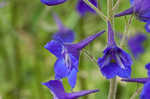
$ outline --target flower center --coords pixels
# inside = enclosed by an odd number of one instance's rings
[[[62,54],[65,62],[65,64],[68,70],[71,70],[71,66],[72,62],[70,58],[70,56],[66,48],[63,46]]]

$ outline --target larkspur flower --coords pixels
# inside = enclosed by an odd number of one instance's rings
[[[82,0],[78,0],[77,7],[76,5],[77,12],[78,12],[80,16],[84,16],[87,12],[95,13],[95,11],[90,7]],[[89,0],[89,2],[90,2],[96,7],[98,7],[98,3],[97,0]]]
[[[68,93],[66,93],[64,88],[62,82],[58,80],[51,80],[45,83],[42,84],[46,86],[50,89],[50,90],[54,97],[54,99],[77,99],[82,96],[88,95],[89,94],[98,92],[100,90],[88,90],[76,92]]]
[[[129,78],[131,74],[131,70],[132,60],[129,54],[127,53],[116,45],[114,38],[114,33],[111,26],[110,22],[108,22],[108,43],[107,48],[103,51],[104,55],[103,57],[98,59],[98,63],[101,71],[104,76],[108,79],[114,78],[114,77],[118,75],[119,76],[125,78]]]
[[[88,5],[82,0],[78,0],[76,8],[78,13],[81,15],[79,16],[83,16],[88,12],[96,13],[95,12],[89,5]],[[44,4],[50,6],[58,5],[63,3],[67,1],[68,0],[39,0]],[[90,4],[91,3],[96,7],[98,7],[98,3],[97,0],[89,0]]]
[[[53,14],[55,20],[58,28],[58,32],[57,32],[53,35],[53,39],[61,42],[69,42],[67,43],[72,42],[75,40],[75,32],[73,30],[69,29],[63,25],[61,21],[57,15],[55,14]]]
[[[140,95],[140,99],[150,99],[150,93],[149,95],[150,89],[150,63],[148,63],[145,67],[148,71],[148,77],[146,78],[134,78],[122,79],[122,81],[131,82],[139,83],[144,84],[144,86]]]
[[[147,38],[145,34],[139,33],[137,33],[133,36],[129,37],[128,42],[128,46],[134,57],[137,59],[141,53],[142,54],[144,52],[144,48],[143,45],[142,45]]]
[[[115,17],[118,17],[128,15],[135,14],[138,19],[142,21],[146,22],[150,21],[150,0],[130,0],[131,4],[131,7],[128,9],[120,13],[115,15]]]
[[[103,32],[100,32],[91,36],[90,36],[87,38],[78,43],[73,44],[68,42],[67,43],[65,42],[61,42],[58,40],[53,40],[49,42],[45,45],[45,48],[48,50],[57,57],[57,58],[54,69],[55,71],[55,79],[59,80],[60,79],[67,77],[70,85],[73,89],[75,87],[77,74],[78,70],[78,66],[79,62],[80,51],[85,47],[91,42],[105,32],[106,31],[101,31]]]

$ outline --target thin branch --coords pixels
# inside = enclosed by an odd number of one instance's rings
[[[134,16],[132,15],[128,21],[128,22],[125,27],[125,32],[122,34],[127,34],[127,35],[123,35],[123,37],[120,43],[120,46],[121,48],[126,40],[126,36],[128,37],[129,33],[130,33],[129,30],[130,25],[132,22]]]
[[[95,9],[96,14],[97,13],[106,23],[108,19],[107,16],[105,16],[103,12],[102,12],[90,2],[87,0],[83,0],[86,4],[90,6],[94,11]]]
[[[97,62],[96,58],[91,55],[90,54],[86,49],[83,49],[82,51],[91,61],[97,65],[98,65]]]
[[[119,7],[120,1],[121,0],[117,0],[117,1],[113,8],[111,9],[114,11]]]
[[[141,92],[142,88],[143,87],[139,88],[138,88],[134,94],[132,95],[130,99],[135,99],[137,95]]]

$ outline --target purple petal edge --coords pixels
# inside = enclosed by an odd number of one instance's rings
[[[88,37],[80,42],[76,44],[73,44],[79,48],[77,49],[81,49],[80,50],[86,46],[94,40],[105,32],[105,30],[102,31],[98,33]]]
[[[133,7],[130,8],[122,12],[120,12],[120,13],[115,15],[115,17],[126,16],[124,15],[129,15],[134,13]]]
[[[150,81],[150,78],[131,78],[127,79],[123,79],[120,81],[131,82],[135,82],[144,84],[145,83],[149,81]]]
[[[61,4],[67,1],[68,0],[62,0],[58,2],[59,1],[55,2],[50,0],[51,1],[44,0],[40,0],[42,3],[48,6],[53,6]]]
[[[69,93],[69,98],[74,98],[72,99],[76,98],[87,95],[93,93],[99,92],[99,90],[97,89],[93,90],[88,90],[82,91],[71,93]]]
[[[114,37],[114,32],[111,25],[110,21],[108,21],[108,46],[111,46],[116,45]]]

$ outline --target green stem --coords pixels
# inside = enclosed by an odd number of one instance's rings
[[[103,12],[102,12],[90,2],[88,0],[84,0],[84,2],[88,5],[94,10],[95,10],[96,14],[97,13],[106,23],[108,19],[107,16],[105,16]]]
[[[114,15],[112,7],[113,9],[113,0],[107,0],[107,17],[109,18],[109,22],[110,21],[112,26],[114,26]]]
[[[117,85],[117,78],[116,77],[110,80],[110,85],[109,90],[108,99],[116,99]],[[113,28],[114,30],[114,18],[113,5],[113,0],[107,0],[107,13],[109,20],[110,21]]]
[[[131,22],[132,24],[133,14],[128,21],[128,22],[125,26],[125,30],[123,34],[127,34],[125,35],[123,35],[123,37],[120,43],[120,47],[123,47],[124,43],[125,45],[126,38],[127,36],[128,38],[129,32],[130,34],[129,29]]]
[[[97,62],[96,58],[91,55],[90,54],[86,49],[81,50],[83,51],[83,52],[89,59],[91,61],[97,65],[98,65]]]
[[[81,18],[80,21],[80,39],[83,39],[85,37],[84,24],[84,18]],[[87,89],[86,84],[86,79],[82,76],[79,77],[81,86],[81,90],[86,90]],[[85,56],[81,55],[80,60],[80,65],[79,66],[80,70],[83,70],[84,68],[84,57]],[[88,95],[83,98],[84,99],[88,99]]]
[[[132,95],[130,99],[135,99],[136,97],[141,91],[143,87],[140,88],[139,87],[133,95]]]
[[[116,77],[110,80],[110,86],[109,89],[110,87],[109,92],[108,99],[116,99],[117,85],[117,78]]]
[[[117,1],[112,10],[115,11],[117,9],[119,5],[121,0],[117,0]]]

